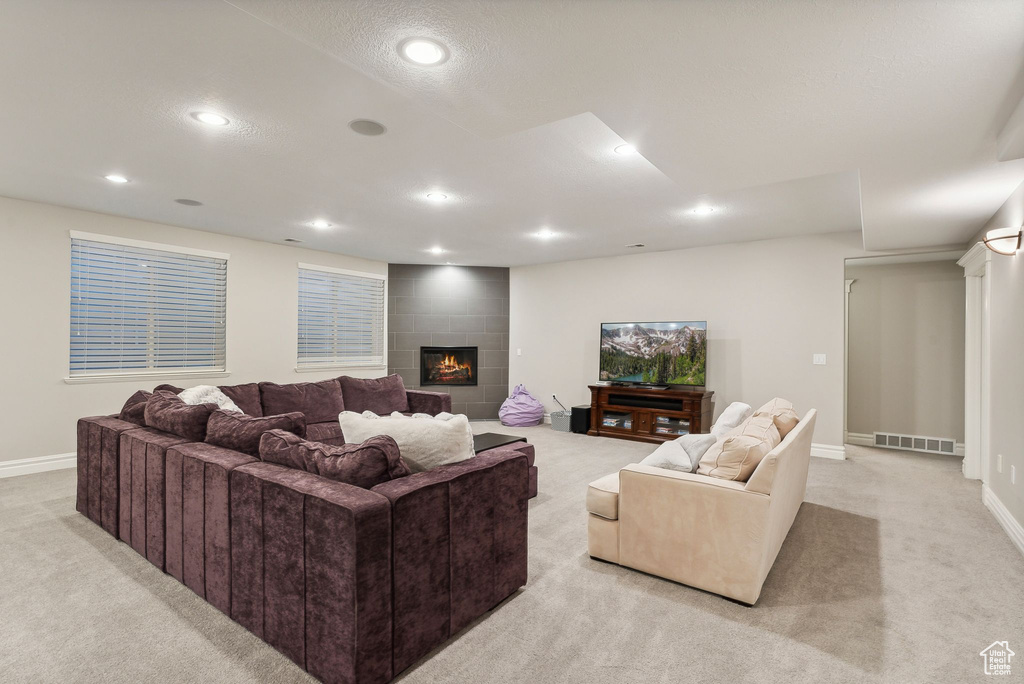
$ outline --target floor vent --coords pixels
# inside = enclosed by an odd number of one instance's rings
[[[901,434],[874,432],[874,446],[884,448],[898,449],[948,455],[956,455],[956,443],[953,439]]]

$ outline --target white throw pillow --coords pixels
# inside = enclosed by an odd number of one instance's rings
[[[346,443],[360,443],[373,436],[388,435],[395,439],[403,459],[414,473],[429,470],[441,465],[460,462],[475,456],[472,431],[467,416],[443,413],[436,416],[410,417],[397,412],[387,416],[368,415],[345,411],[339,414],[339,422]]]
[[[740,402],[733,402],[725,409],[719,419],[711,429],[710,433],[719,439],[725,436],[728,432],[741,424],[754,413],[752,407],[748,404]]]
[[[700,460],[704,453],[717,441],[713,434],[687,434],[675,440],[663,443],[653,452],[639,463],[641,465],[662,468],[684,472],[696,472]]]
[[[202,385],[185,389],[177,395],[185,404],[194,405],[213,403],[223,410],[244,413],[235,403],[216,386],[206,385]]]

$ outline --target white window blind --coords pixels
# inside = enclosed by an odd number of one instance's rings
[[[308,265],[300,263],[298,294],[298,368],[334,367],[379,367],[385,365],[385,323],[386,281],[383,276],[343,271]]]
[[[143,243],[105,241],[73,236],[71,267],[70,373],[71,377],[150,374],[225,370],[225,315],[227,256],[165,250]]]

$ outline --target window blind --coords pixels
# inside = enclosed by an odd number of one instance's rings
[[[226,259],[73,237],[71,267],[70,373],[72,377],[225,370],[225,349]]]
[[[300,368],[333,367],[379,367],[385,364],[385,279],[381,276],[335,271],[300,265],[298,295],[298,354],[297,363]]]

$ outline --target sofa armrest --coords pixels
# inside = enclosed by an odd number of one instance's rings
[[[370,491],[302,471],[260,462],[241,466],[231,471],[231,617],[306,669],[310,674],[324,682],[386,682],[393,678],[392,649],[391,517],[389,500]]]
[[[767,552],[769,496],[746,490],[744,484],[700,475],[630,464],[619,472],[619,562],[630,567],[750,603],[756,602],[764,578],[762,571],[764,557]]]
[[[452,404],[451,396],[446,393],[434,392],[419,390],[406,390],[410,413],[426,413],[432,415],[436,415],[442,412],[451,412]]]
[[[77,480],[76,509],[115,537],[119,535],[120,510],[119,505],[120,490],[119,449],[120,435],[131,430],[140,429],[139,425],[122,420],[117,416],[93,416],[79,419],[77,425]]]
[[[503,447],[479,454],[473,458],[376,485],[372,491],[388,498],[392,504],[394,595],[394,669],[396,675],[523,586],[527,578],[527,554],[528,474],[527,457],[521,450]]]

